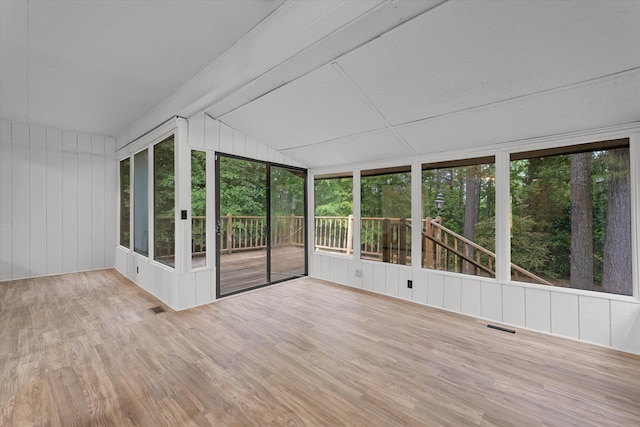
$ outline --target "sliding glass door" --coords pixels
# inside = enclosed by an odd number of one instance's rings
[[[217,297],[225,296],[306,274],[306,262],[305,171],[238,157],[218,154],[216,158],[217,266]]]
[[[273,282],[304,275],[306,274],[305,249],[305,173],[302,171],[273,166],[270,173],[271,189],[270,199],[271,227],[271,243],[270,248],[271,278]]]

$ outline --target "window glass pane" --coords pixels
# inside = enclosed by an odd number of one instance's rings
[[[511,255],[512,267],[511,276],[514,280],[627,295],[632,295],[631,230],[630,163],[628,141],[621,147],[610,148],[610,144],[587,151],[581,146],[565,148],[563,153],[553,152],[538,152],[529,157],[520,154],[511,157]]]
[[[270,249],[270,281],[274,282],[294,277],[306,275],[305,243],[306,235],[305,213],[306,187],[306,175],[305,171],[276,166],[270,166],[270,226],[271,230]]]
[[[148,197],[148,151],[146,149],[134,155],[134,251],[148,257],[148,206],[149,202]]]
[[[495,188],[494,184],[495,168],[493,158],[484,158],[445,164],[423,165],[422,178],[422,246],[423,250],[422,267],[427,268],[495,278]]]
[[[192,237],[192,268],[206,267],[206,166],[206,152],[193,150],[191,153],[191,193]]]
[[[154,259],[170,266],[175,266],[175,212],[174,157],[174,136],[171,137],[159,143],[154,146],[154,168],[153,172],[154,180]]]
[[[411,265],[411,177],[410,166],[401,168],[385,169],[371,171],[363,171],[361,179],[361,258],[405,265]]]
[[[351,255],[353,242],[353,176],[341,176],[339,177],[315,178],[314,184],[315,250],[325,252]]]
[[[130,158],[127,158],[120,161],[120,225],[119,244],[126,247],[130,247],[130,169]]]

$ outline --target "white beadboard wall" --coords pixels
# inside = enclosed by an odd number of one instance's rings
[[[114,255],[111,249],[115,246],[116,184],[115,139],[106,137],[87,135],[76,132],[1,120],[0,125],[0,281],[114,267]]]
[[[174,310],[181,310],[210,303],[216,300],[216,275],[215,256],[211,253],[209,266],[205,268],[179,273],[170,268],[150,260],[118,245],[115,250],[115,266],[117,270]],[[212,118],[203,112],[188,120],[188,133],[187,144],[189,149],[196,149],[213,153],[218,152],[287,165],[300,167],[304,166],[244,134]],[[209,161],[207,165],[208,207],[213,207],[214,187],[214,161]],[[213,221],[207,221],[207,236],[214,236]],[[159,141],[151,135],[147,144],[153,144]],[[160,135],[165,131],[163,127],[154,133]],[[183,144],[185,139],[177,138],[177,144]],[[208,209],[210,218],[214,217],[213,209]],[[214,243],[209,241],[208,248],[215,248]],[[143,148],[138,144],[135,149],[138,150]]]

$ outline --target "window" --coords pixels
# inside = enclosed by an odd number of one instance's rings
[[[128,248],[130,247],[130,169],[130,158],[127,158],[120,161],[120,223],[119,244]]]
[[[314,210],[315,250],[324,252],[351,255],[353,244],[353,177],[349,175],[333,175],[329,176],[316,176],[314,183]]]
[[[361,176],[361,258],[405,265],[411,265],[411,171],[409,166],[362,171]]]
[[[628,140],[624,139],[569,147],[512,154],[511,164],[511,276],[514,280],[627,295],[632,295],[630,161]]]
[[[422,241],[423,254],[422,267],[427,268],[495,278],[495,166],[493,156],[459,161],[428,164],[422,165]]]
[[[172,136],[154,145],[154,155],[153,159],[154,167],[153,173],[154,181],[154,259],[167,265],[175,267],[175,212],[174,141],[174,137]]]
[[[134,251],[144,256],[148,256],[148,208],[149,204],[148,195],[148,150],[146,149],[134,155]]]
[[[206,267],[206,249],[207,251],[206,239],[206,152],[193,150],[191,152],[191,204],[192,226],[192,239],[191,243],[192,261],[192,268]]]

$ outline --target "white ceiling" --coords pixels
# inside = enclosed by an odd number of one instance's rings
[[[451,0],[425,13],[305,76],[221,116],[220,120],[281,150],[288,156],[312,168],[451,150],[625,123],[640,120],[640,1],[457,1]]]
[[[77,0],[0,0],[0,117],[111,136],[116,135],[173,93],[222,54],[281,4],[283,0],[149,1]]]
[[[172,115],[189,116],[201,110],[311,168],[406,157],[640,121],[640,1],[614,0],[511,1],[493,0],[326,0],[304,1],[258,0],[228,1],[92,1],[0,0],[0,116],[6,118],[118,137],[122,145]]]

